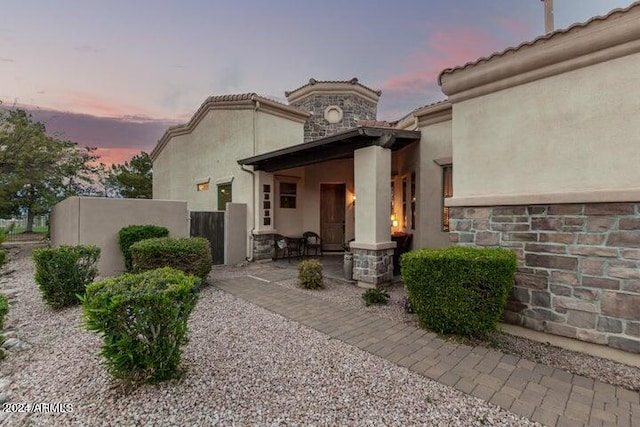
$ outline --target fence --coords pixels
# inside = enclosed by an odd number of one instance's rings
[[[9,231],[5,242],[35,242],[44,240],[47,238],[49,231],[49,220],[48,215],[43,215],[34,217],[33,227],[31,232],[27,232],[27,218],[0,219],[0,231]]]

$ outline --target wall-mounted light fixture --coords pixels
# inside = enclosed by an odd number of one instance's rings
[[[356,200],[356,195],[354,192],[352,195],[352,205],[355,206]]]
[[[390,219],[391,219],[391,223],[393,227],[398,227],[398,223],[399,224],[396,218],[396,215],[392,213]]]

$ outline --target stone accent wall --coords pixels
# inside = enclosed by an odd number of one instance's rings
[[[370,284],[372,287],[393,281],[393,261],[394,249],[370,250],[351,248],[353,255],[353,280]]]
[[[304,141],[306,142],[327,136],[356,127],[359,120],[376,120],[377,114],[377,103],[366,100],[358,96],[352,94],[338,95],[331,95],[313,94],[290,104],[313,113],[306,122],[304,128]],[[343,111],[343,119],[338,123],[330,123],[325,120],[324,115],[325,108],[334,105],[339,106]]]
[[[505,318],[507,322],[546,332],[610,346],[640,354],[640,203],[602,203],[596,204],[538,205],[526,206],[450,208],[450,241],[455,244],[470,246],[501,246],[513,250],[519,258],[516,283],[506,308]]]
[[[253,245],[253,259],[256,260],[268,259],[272,259],[274,255],[274,234],[254,234],[252,239]]]

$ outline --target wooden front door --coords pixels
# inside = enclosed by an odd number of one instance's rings
[[[321,184],[320,212],[320,231],[323,249],[327,251],[339,251],[343,250],[345,234],[345,184]]]

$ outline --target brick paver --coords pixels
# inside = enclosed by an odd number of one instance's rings
[[[601,425],[640,426],[640,399],[638,393],[573,374],[491,349],[452,343],[443,340],[434,334],[412,326],[347,308],[317,297],[309,297],[308,294],[246,276],[215,282],[216,286],[236,296],[378,356],[466,393],[488,401],[522,416],[552,427]]]

